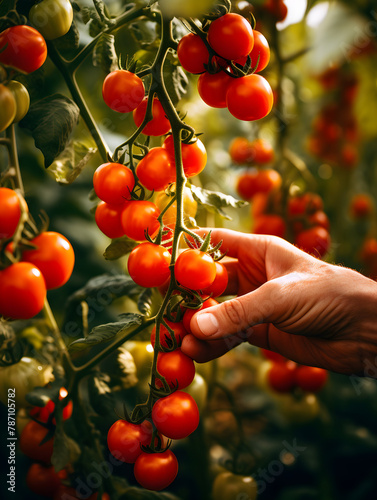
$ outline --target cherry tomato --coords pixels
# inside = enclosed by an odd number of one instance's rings
[[[218,500],[244,499],[251,500],[257,500],[257,483],[253,477],[233,474],[232,472],[226,471],[217,475],[213,483],[212,490],[212,498]]]
[[[361,193],[353,196],[350,207],[352,216],[357,219],[360,219],[368,217],[373,213],[374,203],[370,195],[366,193]]]
[[[45,231],[30,242],[37,247],[35,250],[28,250],[23,252],[22,257],[22,261],[29,262],[37,267],[41,272],[45,280],[47,290],[51,289],[58,288],[65,284],[69,279],[72,273],[74,265],[75,257],[73,249],[69,241],[64,236],[59,233],[50,231]]]
[[[329,248],[331,243],[331,239],[329,234],[327,230],[320,226],[315,226],[311,228],[301,232],[296,236],[295,243],[298,247],[307,252],[315,256],[321,257],[326,254]]]
[[[166,134],[170,131],[171,127],[170,123],[166,115],[162,105],[158,98],[154,97],[152,105],[152,118],[143,129],[142,132],[143,134],[151,136],[161,136]],[[139,127],[143,121],[146,113],[148,99],[149,98],[145,97],[138,106],[133,112],[133,118],[136,126]]]
[[[286,5],[283,1],[284,0],[267,0],[264,6],[264,7],[276,20],[276,22],[281,22],[286,18],[288,11],[288,9]]]
[[[99,229],[107,236],[112,239],[117,238],[124,236],[123,228],[121,222],[121,216],[123,211],[125,207],[125,204],[121,205],[112,205],[105,202],[101,201],[96,209],[95,216],[95,220]]]
[[[282,183],[282,179],[280,175],[277,171],[272,169],[260,170],[253,169],[247,171],[238,178],[236,189],[239,195],[246,200],[250,200],[256,193],[268,193],[273,190],[278,190]]]
[[[206,150],[203,144],[200,139],[197,139],[193,142],[188,144],[182,143],[181,146],[183,167],[185,174],[188,178],[196,175],[200,173],[204,168],[206,164],[207,159],[207,155]],[[163,143],[163,147],[167,150],[171,157],[175,165],[174,147],[173,138],[172,136],[168,136]]]
[[[239,120],[252,121],[261,119],[268,115],[272,108],[273,102],[273,92],[267,80],[258,74],[252,74],[250,75],[235,79],[229,84],[227,94],[227,105],[229,112]]]
[[[61,480],[66,478],[67,474],[65,470],[59,471],[57,474],[53,466],[47,466],[37,463],[33,463],[29,468],[26,477],[26,483],[29,489],[34,493],[45,497],[52,498],[56,490],[61,484]]]
[[[1,84],[0,85],[0,106],[1,110],[0,121],[0,132],[4,131],[7,128],[14,122],[16,115],[17,111],[17,107],[15,98],[13,94],[10,89]],[[0,188],[1,190],[6,188]]]
[[[272,365],[267,374],[268,381],[270,386],[274,391],[283,393],[291,391],[295,385],[295,379],[296,363],[289,361],[285,363],[278,362]]]
[[[188,387],[182,390],[193,397],[198,407],[199,412],[203,411],[206,405],[208,392],[208,386],[206,381],[200,373],[196,373],[194,378],[192,382]]]
[[[321,211],[317,211],[313,213],[315,214],[310,215],[308,221],[309,219],[310,224],[314,226],[320,226],[328,230],[330,229],[330,222],[325,212]]]
[[[235,137],[230,144],[229,149],[229,153],[231,158],[234,163],[239,164],[243,164],[249,162],[250,154],[250,144],[249,140],[244,137]]]
[[[296,385],[305,391],[310,392],[317,392],[323,388],[327,381],[328,377],[328,372],[324,369],[316,367],[306,366],[298,366],[295,372],[295,379]]]
[[[165,318],[164,320],[167,324],[174,332],[174,336],[176,340],[178,348],[180,346],[185,335],[187,335],[187,331],[184,327],[182,322],[175,323]],[[171,335],[169,331],[165,326],[161,324],[160,327],[160,345],[165,348],[169,347],[168,341],[171,341]],[[156,328],[154,325],[151,334],[151,343],[153,347],[155,346]]]
[[[209,55],[206,45],[198,35],[190,33],[181,38],[177,48],[177,52],[178,58],[183,68],[187,71],[194,74],[199,74],[206,71],[206,65],[208,65]]]
[[[0,33],[0,63],[14,68],[24,73],[30,73],[35,71],[41,67],[45,61],[47,56],[47,48],[46,43],[42,35],[35,29],[26,25],[19,25],[11,27]]]
[[[168,385],[172,388],[177,387],[175,388],[183,389],[190,385],[194,378],[195,374],[195,368],[194,361],[186,355],[179,348],[166,353],[162,352],[158,353],[157,362],[157,370],[159,374],[165,378]],[[162,383],[158,378],[158,382],[157,386],[162,386]]]
[[[224,265],[218,262],[215,262],[216,268],[216,275],[214,280],[210,286],[200,291],[204,295],[209,295],[212,297],[218,297],[222,295],[225,291],[228,283],[228,274],[227,270]]]
[[[12,237],[16,230],[21,216],[21,208],[20,204],[22,203],[24,209],[27,210],[28,208],[25,201],[18,196],[14,190],[4,187],[0,187],[0,239]]]
[[[254,234],[267,234],[277,236],[283,238],[285,234],[286,230],[286,224],[284,220],[281,216],[274,214],[262,214],[255,218],[254,222],[253,231]]]
[[[250,143],[250,157],[252,162],[257,165],[264,165],[270,163],[274,160],[274,150],[271,144],[267,141],[263,139],[259,138],[260,139],[256,139]]]
[[[208,39],[209,43],[219,56],[229,60],[234,60],[248,55],[252,50],[254,43],[253,31],[248,21],[238,14],[232,13],[228,13],[211,22],[208,32]]]
[[[43,0],[40,3],[33,5],[29,12],[29,18],[31,22],[43,36],[46,40],[53,40],[65,35],[69,30],[72,24],[73,18],[73,9],[69,0]]]
[[[186,310],[183,317],[183,324],[185,328],[188,333],[192,333],[190,327],[191,318],[200,310],[206,309],[206,308],[214,306],[218,304],[218,303],[219,302],[212,298],[209,298],[203,302],[202,306],[198,309],[186,309]]]
[[[258,32],[260,31],[253,30],[254,40],[254,44],[253,48],[249,54],[251,61],[251,69],[256,67],[255,72],[257,73],[261,71],[266,68],[269,62],[270,58],[270,50],[268,42],[262,33]],[[235,62],[243,66],[247,63],[247,56],[236,60]]]
[[[135,478],[140,485],[148,490],[159,491],[165,489],[173,482],[177,475],[178,471],[178,462],[176,457],[171,450],[167,450],[160,453],[142,453],[137,460],[134,467],[134,472]]]
[[[116,70],[107,75],[104,81],[102,91],[103,98],[106,104],[113,110],[122,113],[130,112],[137,108],[144,98],[145,92],[144,85],[141,79],[134,73],[124,70]]]
[[[30,421],[24,428],[20,436],[19,443],[20,451],[28,457],[34,460],[42,462],[46,464],[50,464],[53,450],[53,438],[50,439],[42,444],[41,443],[45,438],[49,432],[46,428],[34,421]]]
[[[129,256],[128,263],[128,271],[132,279],[139,285],[145,287],[156,287],[160,286],[169,278],[170,274],[169,268],[171,255],[164,247],[148,242],[143,242],[132,250]]]
[[[291,216],[306,214],[312,214],[318,211],[323,210],[323,202],[321,197],[318,194],[309,192],[302,195],[294,197],[289,199],[288,204],[288,214]]]
[[[35,407],[30,410],[29,414],[40,422],[42,423],[46,423],[49,421],[50,417],[55,411],[55,402],[50,399],[44,407]],[[62,416],[63,422],[71,417],[73,409],[73,404],[72,400],[68,400],[62,411]],[[66,398],[68,394],[67,390],[63,386],[59,393],[59,399],[60,401]],[[56,426],[56,421],[55,416],[52,421]]]
[[[229,84],[233,81],[233,78],[221,70],[219,73],[211,74],[206,72],[199,76],[197,85],[199,94],[203,101],[209,106],[216,108],[226,108],[226,97]]]
[[[131,193],[135,184],[135,180],[132,171],[127,167],[118,163],[105,163],[98,167],[95,172],[93,178],[93,184],[95,192],[100,199],[112,205],[117,205],[124,204],[125,201],[131,199]]]
[[[275,363],[285,363],[288,361],[287,358],[286,358],[280,354],[270,350],[262,348],[261,351],[264,357],[269,360],[274,362]],[[250,338],[250,342],[252,339],[253,338]]]
[[[181,253],[178,257],[175,264],[175,276],[177,281],[184,287],[194,290],[200,290],[209,287],[215,279],[216,275],[216,266],[211,256],[197,249],[188,249]]]
[[[159,229],[160,225],[157,219],[161,212],[153,202],[137,200],[129,202],[125,207],[122,213],[121,218],[122,225],[125,235],[136,241],[141,241],[146,240],[145,235],[147,231],[149,235],[152,235]]]
[[[182,439],[188,436],[195,431],[199,424],[199,412],[195,400],[187,393],[180,391],[176,391],[171,394],[156,401],[152,409],[152,419],[158,431],[163,435],[171,439]]]
[[[136,175],[138,176],[139,180],[147,189],[157,191],[164,191],[170,184],[176,180],[176,176],[175,165],[166,149],[159,147],[151,149],[145,157],[138,163],[136,170]]]
[[[138,457],[142,452],[141,446],[148,446],[151,442],[153,431],[152,425],[149,421],[145,421],[140,424],[136,424],[128,422],[125,420],[117,420],[109,429],[107,437],[107,443],[110,451],[114,456],[117,459],[127,463],[134,463]]]
[[[298,424],[304,424],[311,421],[317,417],[320,411],[320,405],[317,398],[314,394],[306,393],[302,398],[298,399],[289,394],[280,395],[279,406],[280,411],[291,423]]]
[[[19,262],[9,266],[0,272],[0,315],[14,319],[29,319],[33,317],[42,310],[46,296],[46,283],[40,270],[32,264],[27,262]]]
[[[198,203],[197,203],[192,194],[192,190],[185,185],[183,196],[183,205],[184,217],[185,219],[190,217],[194,218],[196,216]],[[163,220],[164,224],[170,227],[174,226],[176,221],[177,207],[177,203],[175,200],[166,211],[163,216]],[[156,195],[155,202],[161,212],[171,200],[171,196],[167,195],[165,192],[161,192]],[[172,193],[174,190],[172,188]]]
[[[13,120],[13,124],[19,122],[27,113],[29,109],[30,103],[30,97],[28,92],[25,86],[19,82],[12,79],[7,85],[7,87],[12,93],[16,103],[16,114]]]

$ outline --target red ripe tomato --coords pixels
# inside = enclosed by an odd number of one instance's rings
[[[175,391],[175,392],[156,401],[152,409],[152,419],[158,431],[163,435],[171,439],[182,439],[188,436],[195,431],[199,424],[199,411],[195,400],[188,394],[182,391]]]
[[[178,347],[180,346],[185,335],[187,335],[187,332],[182,322],[175,323],[165,318],[164,320],[167,324],[174,332],[174,336],[177,342]],[[165,348],[169,347],[167,339],[171,341],[171,335],[165,326],[161,324],[160,327],[160,345]],[[151,334],[151,343],[153,347],[155,346],[156,328],[157,327],[153,327]]]
[[[13,190],[8,188],[2,187],[0,190],[0,239],[12,237],[16,230],[21,216],[20,198],[18,196]],[[22,200],[23,205],[26,211],[27,209],[26,201]]]
[[[157,362],[157,370],[160,375],[164,377],[168,385],[172,388],[177,387],[175,388],[183,389],[190,385],[195,376],[195,368],[194,361],[190,357],[186,355],[179,348],[166,353],[162,352],[158,353]],[[158,379],[158,386],[162,387],[162,382]]]
[[[257,74],[252,74],[247,76],[235,79],[229,84],[227,94],[227,105],[229,112],[239,120],[252,121],[261,119],[268,115],[272,108],[273,102],[273,93],[269,84],[265,78]]]
[[[166,115],[162,105],[158,98],[154,97],[152,105],[152,118],[143,129],[142,132],[143,134],[151,136],[161,136],[168,133],[170,131],[171,127],[170,123]],[[146,112],[148,101],[148,97],[145,97],[138,106],[133,112],[133,118],[136,126],[139,127],[142,123],[144,119]]]
[[[243,137],[236,137],[230,144],[229,149],[229,153],[231,158],[234,163],[239,164],[243,164],[249,162],[250,158],[250,144],[249,140]]]
[[[166,149],[162,147],[157,147],[151,149],[148,153],[139,163],[136,169],[136,175],[138,176],[139,180],[147,189],[157,191],[163,191],[173,182],[175,182],[176,178],[175,164],[172,160],[170,155]]]
[[[215,299],[211,298],[210,298],[206,300],[205,300],[202,305],[199,309],[186,309],[183,319],[183,325],[188,333],[191,333],[190,324],[192,317],[200,310],[201,310],[217,305],[218,303]]]
[[[32,264],[27,262],[18,262],[9,266],[0,272],[0,315],[14,319],[29,319],[33,317],[42,310],[46,296],[46,286],[45,281],[40,270]]]
[[[187,71],[194,74],[199,74],[206,71],[205,65],[208,65],[209,55],[206,45],[198,35],[190,33],[184,36],[183,36],[178,45],[177,50],[178,58],[183,68]]]
[[[372,198],[366,193],[361,193],[356,195],[352,198],[350,207],[352,216],[357,219],[364,218],[370,216],[373,212],[374,204]]]
[[[258,193],[267,193],[280,188],[282,181],[280,174],[275,170],[271,169],[265,170],[257,170],[255,169],[247,171],[238,178],[236,189],[239,195],[244,199],[249,200]]]
[[[119,205],[124,204],[125,201],[131,199],[131,193],[135,184],[135,180],[132,171],[127,167],[118,163],[105,163],[98,167],[95,172],[93,178],[93,184],[95,192],[100,199],[112,205]]]
[[[274,151],[270,143],[263,139],[256,139],[250,143],[250,161],[258,165],[264,165],[270,163],[274,160]]]
[[[297,246],[308,253],[321,257],[326,254],[330,246],[331,242],[330,236],[327,230],[320,226],[315,226],[311,228],[303,231],[299,233],[296,237],[295,242],[296,246]]]
[[[52,498],[55,492],[61,484],[61,480],[66,478],[67,474],[65,470],[59,471],[57,474],[53,466],[47,466],[37,463],[33,463],[28,470],[26,477],[26,483],[29,489],[34,493],[45,497]]]
[[[356,146],[352,144],[345,144],[342,149],[340,153],[340,164],[347,169],[350,169],[355,168],[359,159],[358,151]]]
[[[270,50],[268,42],[264,35],[258,31],[253,30],[254,40],[254,44],[253,48],[249,54],[251,61],[251,68],[253,68],[257,65],[255,72],[259,72],[266,68],[269,62],[270,58]],[[236,60],[235,62],[243,66],[247,63],[247,56]]]
[[[264,357],[269,360],[274,362],[275,363],[285,363],[288,361],[287,358],[286,358],[280,354],[270,350],[261,348],[261,351]],[[252,339],[249,340],[252,341]]]
[[[125,420],[117,420],[109,429],[107,437],[107,443],[110,451],[115,458],[126,463],[134,463],[138,457],[142,452],[141,446],[146,446],[150,445],[152,439],[153,431],[152,425],[149,421],[145,421],[140,424],[136,424],[128,422]]]
[[[306,213],[311,215],[317,211],[323,210],[323,202],[321,197],[318,194],[309,192],[302,195],[291,198],[288,202],[288,213],[290,216],[301,215]]]
[[[377,258],[377,240],[374,238],[370,237],[365,240],[362,249],[361,254],[361,258],[366,264],[370,265],[374,264],[374,262]]]
[[[296,385],[304,391],[311,392],[317,392],[323,388],[326,383],[328,378],[328,374],[327,370],[321,368],[302,365],[297,368],[295,374],[295,379]]]
[[[197,85],[199,94],[203,101],[209,106],[216,108],[226,108],[226,96],[229,84],[233,81],[233,78],[221,70],[220,72],[213,74],[206,72],[199,76]]]
[[[146,240],[145,233],[152,235],[159,229],[160,225],[157,219],[160,214],[160,210],[158,208],[153,202],[141,200],[132,201],[127,204],[124,209],[121,216],[121,221],[124,232],[128,237],[136,241],[141,241]]]
[[[330,229],[330,222],[325,212],[321,211],[316,211],[315,213],[310,216],[309,217],[309,221],[311,225],[316,226],[320,226],[328,230]]]
[[[283,1],[284,0],[267,0],[266,4],[264,6],[267,11],[276,19],[276,22],[281,22],[286,18],[288,11],[288,9],[286,5]]]
[[[29,414],[40,422],[45,423],[49,422],[50,416],[55,412],[55,403],[50,399],[47,404],[43,407],[35,407],[30,410]],[[66,405],[63,409],[62,414],[63,421],[68,419],[71,417],[73,409],[73,404],[72,400],[69,400]],[[65,399],[68,394],[67,390],[63,387],[61,387],[59,395],[59,400]],[[52,421],[56,426],[56,419],[53,417]]]
[[[212,22],[208,31],[208,39],[209,43],[219,56],[229,60],[234,60],[248,55],[252,50],[254,43],[253,31],[249,22],[244,18],[238,14],[232,13],[228,13],[213,21]]]
[[[177,281],[184,287],[194,290],[200,290],[206,288],[212,284],[216,276],[216,266],[211,256],[197,249],[188,249],[181,253],[178,257],[175,264],[175,276]]]
[[[274,214],[262,214],[255,218],[254,222],[253,233],[256,234],[265,234],[277,236],[283,238],[285,234],[286,230],[286,224],[284,220],[281,216]]]
[[[59,233],[50,231],[46,231],[30,241],[38,248],[34,250],[23,251],[22,260],[30,263],[36,266],[41,272],[45,280],[47,290],[60,287],[68,281],[72,273],[74,265],[75,257],[73,249],[69,241],[64,236]]]
[[[47,46],[45,41],[41,34],[35,29],[26,25],[20,25],[11,27],[0,33],[0,63],[15,68],[15,69],[28,74],[35,71],[41,67],[45,61],[47,56]]]
[[[101,201],[96,209],[95,216],[95,220],[99,229],[107,236],[113,239],[122,237],[124,234],[123,228],[121,222],[121,216],[124,209],[125,205],[112,205],[105,202]]]
[[[148,242],[143,242],[131,251],[128,261],[128,271],[132,279],[139,285],[145,287],[156,287],[160,286],[166,282],[170,275],[170,271],[169,268],[171,255],[164,247]]]
[[[178,462],[176,457],[171,450],[167,450],[160,453],[142,453],[137,460],[134,467],[134,473],[136,481],[144,488],[149,490],[158,491],[165,489],[173,482],[177,475],[178,471]]]
[[[213,297],[218,297],[222,295],[225,291],[228,283],[228,274],[227,270],[224,265],[218,262],[215,262],[216,268],[216,275],[214,280],[210,286],[200,291],[204,295],[209,295]]]
[[[253,198],[251,210],[251,214],[254,219],[260,215],[261,215],[266,212],[269,202],[269,195],[264,193],[257,193]]]
[[[272,365],[267,374],[268,381],[271,388],[277,392],[285,393],[291,391],[295,385],[295,373],[297,365],[291,361],[286,362],[288,363],[283,363],[279,362]]]
[[[34,421],[30,421],[23,429],[20,436],[19,443],[20,450],[23,454],[32,459],[46,464],[50,464],[53,451],[53,438],[50,439],[42,444],[41,443],[45,438],[49,432],[48,429]]]
[[[134,73],[124,70],[116,70],[107,75],[104,81],[102,91],[103,98],[106,104],[113,110],[122,113],[130,112],[137,108],[144,98],[145,92],[144,85],[141,79]]]
[[[196,175],[200,173],[204,168],[206,164],[207,159],[207,155],[206,150],[203,144],[200,139],[196,139],[196,141],[188,144],[182,143],[181,146],[183,167],[185,174],[188,178]],[[164,141],[163,146],[168,152],[175,166],[174,144],[172,136],[168,136]]]

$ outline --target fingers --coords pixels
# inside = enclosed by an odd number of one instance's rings
[[[183,353],[189,356],[197,362],[200,363],[204,363],[217,358],[221,356],[244,341],[244,336],[235,336],[231,338],[231,342],[227,339],[223,339],[211,341],[207,341],[196,338],[194,335],[189,334],[184,337],[182,342],[181,349]]]

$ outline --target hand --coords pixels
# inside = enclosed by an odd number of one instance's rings
[[[377,283],[351,269],[325,263],[305,253],[284,240],[273,236],[255,235],[220,229],[213,229],[211,241],[215,244],[223,240],[221,250],[233,259],[225,263],[229,274],[229,283],[226,294],[239,296],[193,315],[190,326],[193,333],[183,338],[182,351],[199,362],[205,362],[221,355],[245,340],[256,346],[269,349],[301,364],[316,366],[341,373],[366,374],[366,366],[377,361]]]

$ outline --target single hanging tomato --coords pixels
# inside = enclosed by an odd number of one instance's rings
[[[146,420],[140,424],[136,424],[122,420],[117,420],[110,428],[107,435],[107,443],[110,451],[116,459],[128,463],[134,463],[138,457],[142,452],[141,446],[146,446],[150,445],[152,439],[153,429],[151,423]]]
[[[188,333],[184,327],[182,322],[175,323],[165,318],[163,319],[167,324],[173,331],[173,334],[176,340],[178,348],[180,346],[184,337]],[[160,326],[160,345],[165,348],[169,348],[168,339],[172,342],[171,338],[171,334],[167,328],[162,324]],[[154,326],[151,333],[151,344],[154,348],[155,344],[156,332],[156,327]]]
[[[32,264],[27,262],[19,262],[9,266],[0,272],[0,314],[11,319],[29,319],[33,317],[42,310],[46,296],[46,283],[40,270]]]
[[[16,230],[21,216],[21,203],[26,211],[28,210],[27,204],[23,198],[19,198],[19,197],[14,190],[4,187],[0,187],[0,239],[12,237]]]
[[[42,35],[35,29],[29,26],[23,25],[11,27],[0,33],[0,62],[7,66],[10,66],[24,73],[30,73],[35,71],[41,67],[45,61],[47,56],[47,48],[46,43]]]
[[[178,58],[183,68],[187,71],[194,74],[199,74],[206,71],[205,65],[208,65],[209,57],[209,52],[204,42],[197,34],[189,33],[181,38],[177,48],[177,52]]]
[[[170,131],[171,127],[170,123],[166,115],[162,105],[158,98],[154,97],[152,105],[152,118],[145,126],[142,131],[143,135],[156,136],[161,136],[166,134]],[[145,117],[148,101],[148,97],[145,97],[141,102],[137,108],[133,112],[133,118],[136,126],[139,127],[143,121]]]
[[[328,374],[327,370],[321,368],[309,366],[302,365],[297,367],[295,374],[295,379],[296,385],[304,391],[313,392],[318,392],[323,388],[326,383],[328,378]]]
[[[180,348],[174,350],[169,352],[162,352],[158,353],[157,362],[157,370],[160,375],[164,377],[167,383],[171,388],[175,387],[181,389],[183,389],[190,385],[195,376],[195,368],[194,361],[188,356],[183,353]],[[157,387],[162,387],[162,382],[157,378],[156,383]]]
[[[227,270],[224,265],[218,262],[215,262],[216,268],[216,276],[214,280],[211,285],[200,291],[204,295],[209,295],[212,297],[218,297],[222,295],[225,291],[228,283],[228,274]]]
[[[168,250],[161,246],[148,242],[144,242],[133,249],[130,254],[128,260],[128,271],[131,277],[135,282],[137,284],[144,287],[157,287],[164,284],[170,276],[170,272],[169,268],[171,256]]]
[[[100,199],[112,205],[123,205],[125,201],[131,200],[131,194],[135,184],[134,176],[130,168],[118,163],[106,163],[99,166],[96,170],[93,177],[93,184],[95,192]]]
[[[7,84],[7,88],[11,91],[16,102],[16,114],[13,120],[13,124],[19,122],[27,113],[29,109],[30,103],[30,97],[28,91],[24,85],[17,81],[12,80]]]
[[[199,94],[203,101],[209,106],[216,108],[226,108],[226,97],[229,84],[233,81],[233,78],[223,71],[217,72],[219,73],[212,74],[205,72],[199,77],[197,85]]]
[[[152,409],[152,419],[158,431],[163,435],[171,439],[182,439],[188,436],[195,431],[199,424],[199,413],[197,405],[194,399],[187,393],[178,390],[167,396],[157,400]]]
[[[175,276],[177,281],[184,287],[194,290],[200,290],[209,287],[213,282],[216,276],[216,266],[211,256],[197,249],[188,249],[181,253],[178,257],[175,264]]]
[[[151,149],[143,159],[138,163],[136,170],[136,175],[143,186],[152,191],[164,191],[170,184],[176,180],[176,176],[175,165],[166,149],[159,147]]]
[[[137,108],[144,98],[145,92],[144,85],[141,79],[134,73],[124,70],[115,70],[107,75],[104,81],[102,91],[103,99],[108,106],[115,111],[122,113],[130,112]]]
[[[0,118],[0,133],[6,129],[13,123],[16,116],[17,109],[16,102],[15,98],[12,92],[8,88],[1,84],[0,85],[0,107],[1,111]],[[1,190],[6,188],[0,188]]]
[[[295,245],[307,252],[317,257],[321,257],[326,254],[329,249],[331,243],[331,239],[329,234],[327,230],[320,226],[315,226],[311,228],[303,231],[299,233],[296,237],[295,241]]]
[[[107,236],[113,239],[122,237],[124,234],[123,228],[121,222],[121,216],[123,211],[125,207],[125,204],[121,205],[111,205],[105,202],[101,201],[96,209],[95,216],[95,220],[99,229]]]
[[[135,478],[140,485],[148,490],[159,491],[165,489],[173,482],[177,475],[178,471],[178,462],[176,457],[170,449],[160,453],[147,453],[143,452],[136,461],[134,468],[134,472]]]
[[[261,119],[268,115],[272,108],[273,102],[273,92],[267,80],[258,74],[252,74],[247,76],[241,77],[233,80],[229,85],[227,93],[227,105],[229,112],[239,120],[249,121],[253,121]]]
[[[65,35],[69,30],[72,24],[73,18],[73,9],[70,0],[42,0],[41,2],[34,5],[29,12],[29,18],[31,22],[43,36],[46,40],[53,40]]]
[[[207,159],[207,155],[206,150],[203,144],[200,139],[196,139],[195,141],[188,144],[181,143],[182,160],[184,172],[187,177],[191,177],[196,175],[200,173],[204,168],[206,164]],[[166,138],[164,142],[162,147],[166,148],[175,166],[175,158],[173,136],[171,135]]]
[[[286,363],[277,362],[272,365],[267,374],[268,381],[270,386],[274,391],[282,393],[290,392],[294,388],[295,384],[295,372],[297,368],[297,364],[291,361],[287,361]]]
[[[209,43],[219,56],[229,60],[234,60],[248,55],[252,50],[254,43],[253,31],[250,24],[245,18],[238,14],[232,13],[228,13],[211,22],[208,32],[208,39]]]
[[[145,236],[146,232],[151,236],[159,229],[160,225],[157,219],[160,214],[160,210],[158,208],[153,202],[142,200],[128,202],[122,213],[121,220],[124,233],[130,238],[136,241],[141,241],[146,240]]]

